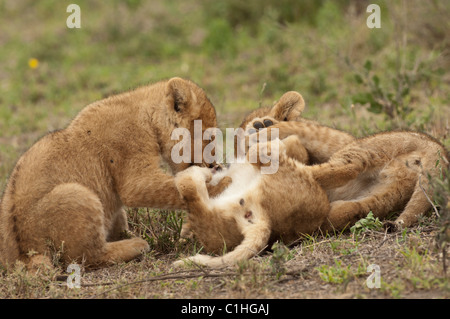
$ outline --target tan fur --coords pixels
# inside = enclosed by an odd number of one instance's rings
[[[178,78],[146,86],[93,103],[84,108],[66,129],[50,133],[39,140],[20,158],[10,176],[0,207],[0,264],[12,266],[17,259],[29,263],[29,257],[38,254],[50,257],[52,250],[58,250],[64,262],[83,261],[88,265],[102,266],[114,262],[127,261],[136,257],[149,248],[145,240],[137,238],[119,240],[127,227],[124,205],[131,207],[149,207],[173,209],[184,209],[185,205],[178,193],[173,176],[160,169],[160,159],[166,160],[174,174],[184,169],[190,164],[175,164],[171,159],[171,149],[178,141],[171,141],[171,132],[178,127],[189,128],[193,137],[193,120],[201,119],[204,128],[216,126],[215,110],[201,88],[189,81]]]
[[[401,216],[394,223],[394,228],[408,227],[415,223],[418,217],[431,208],[419,184],[419,175],[423,189],[428,183],[427,172],[435,177],[437,171],[434,166],[439,159],[439,153],[444,159],[444,167],[448,160],[447,152],[439,142],[425,134],[413,132],[386,132],[357,140],[349,134],[309,121],[300,119],[295,115],[296,121],[277,121],[273,119],[274,124],[267,129],[267,136],[270,141],[272,129],[278,129],[280,139],[293,135],[297,136],[302,143],[297,150],[288,151],[288,155],[304,162],[303,148],[307,151],[308,155],[307,159],[309,164],[325,163],[333,156],[340,156],[338,152],[345,149],[350,154],[346,155],[351,163],[353,158],[363,161],[370,169],[364,170],[363,174],[359,174],[361,167],[352,171],[352,166],[343,167],[352,173],[344,177],[345,183],[340,183],[340,176],[335,173],[331,175],[326,171],[322,172],[326,178],[333,175],[332,180],[341,187],[327,186],[327,191],[331,206],[331,212],[327,222],[322,226],[323,230],[341,229],[364,217],[371,211],[378,217],[382,218],[391,212],[405,209]],[[287,92],[273,108],[283,108],[283,100],[298,101],[296,106],[289,103],[288,110],[297,109],[304,110],[304,100],[298,92]],[[269,109],[257,111],[261,118],[251,119],[252,113],[243,123],[248,131],[254,123],[269,119],[275,113]],[[369,160],[375,158],[381,154],[388,154],[383,165],[374,166]],[[411,149],[397,155],[392,155],[404,146],[404,142],[412,145]],[[259,133],[249,136],[249,139],[258,140]]]
[[[297,239],[300,234],[310,233],[320,229],[324,231],[339,230],[354,223],[371,211],[380,219],[395,210],[404,210],[395,222],[398,227],[410,226],[415,223],[418,217],[431,207],[421,187],[427,188],[427,175],[436,176],[439,171],[435,166],[438,159],[448,167],[448,155],[441,144],[427,135],[414,132],[387,132],[356,140],[347,134],[314,124],[300,121],[276,122],[268,128],[269,133],[273,128],[280,128],[280,137],[288,136],[280,142],[279,171],[273,175],[248,174],[249,167],[257,168],[261,163],[234,164],[228,173],[234,182],[216,198],[209,197],[204,183],[215,178],[206,170],[199,168],[191,168],[177,175],[176,182],[180,193],[187,201],[192,230],[208,252],[220,254],[225,247],[230,252],[221,257],[195,255],[187,260],[214,267],[232,263],[249,258],[259,252],[272,241],[280,239],[287,243]],[[288,149],[298,147],[302,146],[319,161],[329,160],[309,167],[299,162],[310,159],[302,155],[296,159],[296,152]],[[248,155],[258,151],[258,144],[249,149]],[[267,142],[263,146],[270,149],[274,142]],[[185,261],[179,261],[175,265],[181,265]],[[293,159],[287,154],[294,154]]]
[[[297,92],[291,91],[284,94],[276,104],[272,107],[259,108],[246,116],[240,127],[244,129],[248,135],[259,130],[255,127],[262,127],[261,130],[269,126],[263,125],[268,119],[271,128],[277,128],[279,133],[279,139],[283,139],[291,135],[297,135],[302,145],[292,149],[288,148],[288,155],[308,164],[313,164],[326,162],[332,154],[356,140],[352,135],[342,131],[322,125],[314,121],[308,120],[300,117],[305,107],[305,103],[303,97]],[[247,151],[249,143],[248,137],[245,146]],[[271,139],[271,130],[268,130],[268,138]],[[257,134],[249,137],[257,137]]]
[[[210,170],[206,168],[192,167],[176,175],[176,182],[180,193],[187,202],[191,230],[204,247],[204,252],[222,254],[225,249],[230,252],[221,257],[213,257],[205,255],[198,255],[188,258],[188,260],[213,267],[217,267],[247,259],[257,254],[269,244],[281,238],[285,243],[289,243],[299,238],[303,234],[309,234],[317,230],[324,221],[330,209],[326,193],[314,180],[309,167],[286,155],[286,145],[295,145],[297,137],[292,136],[279,143],[279,149],[270,142],[263,146],[270,149],[269,155],[279,152],[279,170],[274,174],[260,174],[259,169],[262,162],[255,163],[233,164],[226,174],[231,177],[233,181],[227,189],[215,198],[209,197],[205,184],[213,177]],[[248,156],[253,152],[258,152],[258,145],[250,149]],[[179,261],[174,265],[182,265],[185,261]]]
[[[419,217],[431,209],[431,204],[424,192],[432,199],[431,192],[428,188],[428,176],[435,178],[439,173],[439,168],[448,169],[449,158],[445,148],[437,141],[424,133],[399,131],[401,132],[386,132],[359,139],[347,147],[335,153],[327,163],[311,166],[315,178],[328,192],[331,203],[331,210],[326,222],[321,228],[325,230],[341,229],[356,222],[372,211],[375,217],[384,218],[391,212],[401,210],[402,212],[393,225],[398,229],[411,226],[416,223]],[[441,167],[435,167],[439,160]]]

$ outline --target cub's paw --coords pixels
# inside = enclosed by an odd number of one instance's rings
[[[184,267],[197,266],[195,267],[203,266],[214,267],[223,266],[225,265],[222,260],[222,258],[213,257],[208,255],[198,254],[197,255],[182,259],[178,260],[173,263],[172,264],[173,267]]]
[[[245,130],[246,135],[250,135],[255,133],[258,131],[271,126],[278,123],[278,121],[271,117],[265,116],[267,117],[260,118],[256,118],[252,121],[247,124]]]
[[[212,177],[212,169],[207,167],[203,167],[194,165],[184,170],[177,173],[176,175],[176,179],[182,179],[186,177],[190,177],[196,179],[200,177],[201,178],[208,182]]]
[[[403,221],[394,221],[386,220],[384,221],[383,222],[383,228],[389,233],[393,233],[401,231],[403,228]]]
[[[189,184],[193,184],[198,183],[203,184],[211,181],[213,174],[210,168],[195,166],[191,166],[185,170],[178,173],[175,177],[175,182],[178,189],[181,193],[180,187],[184,187]]]
[[[189,218],[188,220],[183,223],[182,228],[180,234],[180,239],[185,239],[183,240],[189,239],[193,239],[194,235],[194,234],[191,229],[190,224]]]
[[[187,267],[189,263],[188,262],[187,260],[183,259],[179,260],[178,260],[172,263],[172,266],[175,268],[180,268]]]
[[[197,193],[197,189],[196,185],[194,181],[190,175],[184,175],[182,176],[177,176],[175,180],[176,188],[177,186],[178,191],[183,199],[188,201],[193,199],[196,197]]]
[[[268,141],[273,140],[279,137],[279,133],[278,128],[273,131],[270,129],[265,129],[275,125],[279,123],[278,121],[270,117],[264,117],[262,118],[256,118],[246,126],[245,133],[244,132],[245,138],[245,147],[246,153],[251,147],[257,143],[267,142]]]
[[[142,253],[148,252],[150,249],[148,242],[141,238],[135,237],[128,240],[129,245],[137,252]]]
[[[259,143],[252,146],[247,154],[247,159],[250,163],[255,164],[266,166],[267,165],[271,165],[271,163],[275,163],[280,161],[281,156],[285,155],[286,149],[285,145],[278,139],[272,140],[274,141],[263,143]]]
[[[194,266],[199,266],[201,265],[196,262],[196,256],[192,256],[190,257],[184,258],[176,261],[172,263],[172,266],[175,268],[188,268]]]
[[[190,176],[194,179],[197,180],[201,180],[205,182],[209,182],[212,178],[213,172],[211,168],[198,166],[192,166],[187,169],[184,171],[180,173],[182,174],[186,174]]]

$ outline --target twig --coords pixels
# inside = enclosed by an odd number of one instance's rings
[[[424,189],[421,183],[421,179],[422,175],[421,173],[419,176],[419,186],[426,197],[426,198],[428,201],[432,206],[438,218],[440,218],[440,215],[436,207],[433,203]]]
[[[444,276],[447,277],[447,273],[446,256],[446,248],[444,244],[442,248],[443,260],[443,268]]]
[[[165,280],[187,279],[200,277],[207,278],[222,277],[235,276],[239,275],[235,272],[226,272],[224,273],[213,273],[215,274],[207,273],[200,274],[198,273],[194,274],[176,275],[164,275],[152,277],[137,281],[131,282],[121,285],[115,287],[108,290],[104,291],[89,298],[90,299],[94,299],[100,296],[115,290],[120,289],[124,287],[142,283],[149,282]],[[106,285],[111,285],[115,283],[107,282],[109,283],[92,284],[88,284],[80,285],[83,287],[88,287]]]
[[[117,286],[102,292],[91,297],[88,299],[94,299],[100,296],[108,293],[112,291],[133,285],[148,282],[167,280],[186,279],[203,277],[201,278],[208,278],[229,277],[245,275],[235,272],[231,272],[213,273],[207,272],[203,269],[203,273],[186,274],[186,271],[182,271],[177,274],[162,275],[131,282]],[[113,282],[104,282],[106,283],[86,284],[81,284],[82,287],[107,286],[113,285]],[[299,275],[294,271],[288,271],[285,275],[296,277]],[[268,271],[269,272],[263,272],[262,275],[272,275],[272,272]]]

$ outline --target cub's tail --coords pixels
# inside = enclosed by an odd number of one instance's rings
[[[243,233],[244,235],[244,240],[234,250],[219,257],[214,257],[207,255],[198,254],[194,256],[174,262],[174,266],[182,266],[190,262],[214,268],[224,267],[222,266],[232,265],[244,260],[247,260],[256,255],[265,248],[269,240],[270,234],[270,228],[268,222],[260,221],[256,224],[252,224],[245,228]]]

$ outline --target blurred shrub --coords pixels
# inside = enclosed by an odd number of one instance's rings
[[[222,18],[215,18],[210,22],[208,30],[208,34],[204,40],[203,45],[206,53],[211,54],[219,54],[224,55],[228,53],[235,54],[235,46],[233,30],[230,25],[228,21]]]
[[[207,16],[211,18],[215,18],[220,17],[226,19],[233,28],[244,26],[251,28],[255,34],[258,32],[258,26],[261,19],[270,12],[275,13],[277,22],[283,25],[291,23],[304,23],[315,26],[317,22],[316,17],[324,4],[336,9],[335,15],[340,15],[350,2],[350,0],[338,0],[334,1],[326,0],[308,0],[304,1],[292,0],[245,0],[213,1],[203,0],[203,6]]]
[[[440,78],[444,73],[443,68],[433,66],[434,59],[431,57],[425,58],[418,56],[417,51],[409,51],[397,49],[397,64],[389,67],[389,59],[382,62],[387,65],[377,68],[381,70],[389,69],[393,72],[377,72],[374,68],[370,59],[366,60],[361,71],[355,68],[354,78],[359,90],[352,97],[352,102],[368,106],[367,110],[373,113],[386,115],[387,120],[392,121],[393,128],[398,127],[407,127],[416,122],[417,125],[421,126],[430,120],[434,109],[431,105],[427,108],[429,114],[423,114],[419,122],[415,113],[417,110],[411,106],[415,96],[415,92],[420,92],[419,88],[427,87],[430,92],[433,90],[433,78]],[[403,63],[398,62],[402,59]]]

